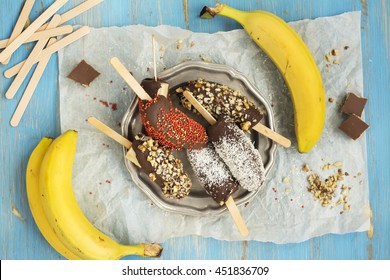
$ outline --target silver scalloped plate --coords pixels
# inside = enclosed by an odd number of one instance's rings
[[[188,81],[196,79],[201,77],[207,80],[227,85],[232,88],[240,91],[258,106],[263,108],[266,114],[262,120],[262,123],[274,130],[274,119],[271,107],[267,100],[261,95],[260,91],[256,88],[240,73],[229,66],[195,61],[188,61],[177,65],[159,74],[159,77],[165,81],[170,85],[170,97],[174,103],[178,105],[181,110],[206,126],[207,125],[201,116],[194,114],[180,106],[174,89]],[[192,179],[193,185],[189,196],[179,200],[165,198],[158,185],[150,181],[148,177],[137,167],[125,158],[125,163],[132,179],[136,184],[151,200],[156,205],[164,210],[187,215],[198,216],[217,215],[226,211],[226,207],[221,207],[209,196],[206,193],[194,174],[186,157],[186,151],[174,151],[175,155],[181,159],[186,171]],[[135,97],[123,118],[122,123],[122,134],[128,139],[133,140],[133,136],[140,132],[145,133],[143,129],[141,120],[139,115],[137,99]],[[274,163],[274,158],[276,150],[276,144],[267,138],[253,131],[250,136],[255,146],[259,151],[262,157],[267,176]],[[259,190],[251,192],[241,189],[232,195],[237,205],[241,205],[249,201],[264,188],[264,184]],[[124,156],[128,151],[124,149]]]

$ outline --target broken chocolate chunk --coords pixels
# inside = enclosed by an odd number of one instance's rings
[[[82,60],[71,72],[67,77],[81,84],[85,87],[89,87],[90,83],[101,74],[98,72],[90,65],[84,60]]]
[[[363,132],[370,126],[364,122],[361,118],[354,114],[351,114],[349,118],[340,125],[339,128],[341,130],[354,140],[355,140],[360,137]]]
[[[364,108],[367,101],[367,99],[356,95],[353,93],[348,93],[341,110],[343,113],[350,114],[354,114],[357,116],[361,117]]]

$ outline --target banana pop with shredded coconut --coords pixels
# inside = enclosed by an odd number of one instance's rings
[[[249,191],[255,191],[261,187],[265,178],[265,172],[261,156],[244,132],[234,123],[222,117],[220,117],[215,125],[210,126],[207,130],[209,138],[213,145],[217,153],[228,167],[231,173],[239,183],[241,187]]]

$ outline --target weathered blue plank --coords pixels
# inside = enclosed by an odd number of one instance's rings
[[[362,43],[364,74],[364,89],[369,101],[365,111],[367,120],[371,127],[367,132],[370,188],[370,199],[373,211],[374,233],[373,239],[369,240],[364,232],[341,235],[327,235],[297,244],[276,245],[271,243],[249,242],[228,242],[194,236],[171,239],[164,243],[163,259],[371,259],[390,259],[389,182],[389,161],[390,155],[387,143],[390,135],[389,126],[390,54],[390,3],[386,1],[360,1],[356,0],[332,1],[299,0],[295,1],[250,1],[228,0],[227,4],[245,10],[262,9],[275,13],[288,21],[334,15],[349,11],[362,10]],[[59,134],[57,67],[57,60],[52,58],[19,127],[15,129],[8,124],[18,100],[6,100],[4,94],[11,81],[0,76],[0,192],[1,196],[0,231],[0,259],[57,259],[61,258],[45,241],[36,227],[29,211],[25,190],[25,170],[28,158],[33,148],[44,135],[55,136]],[[122,26],[132,24],[143,24],[153,26],[164,24],[172,25],[198,32],[213,32],[242,28],[235,22],[226,18],[218,17],[211,21],[199,20],[198,14],[203,5],[214,5],[216,1],[172,0],[107,0],[92,10],[69,22],[73,24],[84,24],[95,27],[108,26]],[[0,0],[0,38],[7,38],[12,31],[12,27],[24,1]],[[36,1],[32,14],[32,19],[38,16],[44,8],[51,4],[52,0]],[[28,53],[24,46],[12,57],[10,65],[23,59]],[[26,220],[22,221],[12,214],[12,207],[16,207]],[[70,0],[63,10],[82,2],[77,0]],[[0,66],[1,73],[8,67]],[[19,90],[17,98],[22,94]],[[132,257],[126,259],[138,259]]]

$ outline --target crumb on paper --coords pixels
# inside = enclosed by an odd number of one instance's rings
[[[18,218],[19,220],[24,221],[25,221],[25,219],[14,205],[12,208],[12,214]]]
[[[341,168],[336,169],[338,170],[334,170],[335,173],[330,175],[325,179],[321,179],[319,175],[314,173],[310,174],[307,178],[309,185],[306,189],[312,194],[315,201],[319,201],[322,207],[328,207],[329,205],[332,210],[336,206],[342,205],[342,211],[340,211],[340,215],[350,210],[351,206],[348,202],[349,200],[349,191],[352,189],[343,183],[339,188],[339,183],[344,180],[344,176],[345,174]],[[330,165],[329,163],[325,165],[320,169],[327,170],[333,167],[341,167],[344,163],[338,161]],[[333,199],[337,199],[336,203]]]
[[[203,60],[201,61],[207,62],[211,62],[211,60],[202,54],[199,55],[199,57]]]
[[[332,103],[334,102],[334,99],[331,97],[329,97],[328,100],[331,104]]]
[[[282,179],[283,183],[289,183],[290,181],[288,177],[285,177]]]

